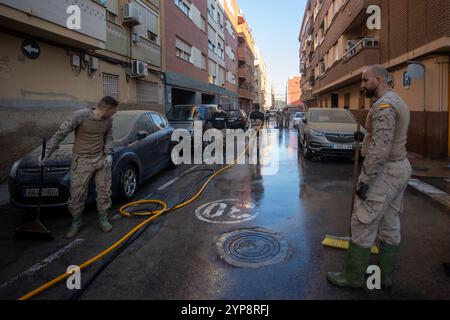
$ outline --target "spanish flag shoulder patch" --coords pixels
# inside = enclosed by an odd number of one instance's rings
[[[380,111],[381,110],[383,110],[393,107],[389,104],[383,104],[379,106]]]

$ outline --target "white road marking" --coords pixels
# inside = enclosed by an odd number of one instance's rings
[[[447,193],[417,179],[412,179],[409,181],[409,185],[419,191],[425,194],[434,200],[442,204],[448,208],[450,208],[450,197]]]
[[[176,182],[181,178],[177,177],[176,177],[165,184],[158,188],[159,191],[162,191],[166,189],[170,186]],[[194,166],[185,172],[180,175],[181,176],[182,176],[197,169],[200,165],[196,165]]]
[[[29,268],[29,269],[18,274],[14,277],[1,285],[0,290],[14,283],[24,277],[31,276],[51,263],[84,241],[84,239],[77,239],[67,245],[53,254]]]
[[[198,219],[208,223],[219,224],[234,224],[252,220],[258,215],[258,211],[256,205],[247,201],[236,199],[225,199],[204,204],[196,209],[195,214]]]
[[[162,186],[157,189],[160,191],[164,190],[179,180],[179,178],[177,177],[173,179],[168,182]]]

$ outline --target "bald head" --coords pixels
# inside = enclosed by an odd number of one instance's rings
[[[371,73],[373,77],[377,77],[381,80],[387,83],[388,82],[389,74],[386,68],[385,68],[381,65],[371,65],[373,66],[369,66],[368,69]]]
[[[361,88],[366,91],[366,97],[370,98],[375,97],[379,97],[386,92],[387,88],[388,90],[389,73],[386,68],[380,65],[373,65],[365,68],[363,72]]]

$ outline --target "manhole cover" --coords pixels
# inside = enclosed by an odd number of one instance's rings
[[[287,256],[288,250],[288,244],[276,234],[271,233],[263,229],[247,229],[245,230],[239,230],[216,237],[215,241],[215,245],[219,255],[223,259],[228,263],[235,266],[247,268],[259,268],[264,266],[276,264],[284,261]]]

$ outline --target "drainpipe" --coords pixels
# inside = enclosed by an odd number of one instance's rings
[[[420,62],[414,61],[407,61],[408,67],[408,74],[410,74],[412,79],[419,79],[423,77],[423,101],[424,123],[424,147],[423,156],[426,157],[427,153],[427,143],[426,145],[427,139],[426,140],[427,134],[427,121],[426,100],[426,68],[424,64]],[[417,66],[421,69],[421,73],[417,72],[417,69],[413,69],[414,67],[412,66]]]

